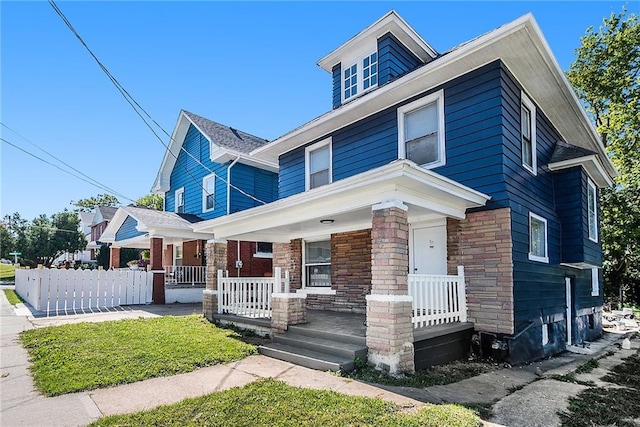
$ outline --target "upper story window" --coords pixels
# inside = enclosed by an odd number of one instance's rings
[[[305,283],[306,287],[331,287],[331,244],[330,240],[322,240],[324,241],[305,242]]]
[[[203,212],[207,212],[213,210],[215,207],[215,174],[211,174],[204,177],[202,186],[203,190],[203,198],[202,202],[203,204],[202,208]]]
[[[358,94],[377,86],[378,80],[378,55],[376,50],[372,53],[369,53],[362,57],[360,57],[351,65],[344,68],[342,76],[342,85],[343,101],[344,101]]]
[[[588,184],[587,202],[588,208],[588,235],[589,239],[595,242],[599,241],[598,240],[597,219],[597,191],[595,185],[589,179]]]
[[[544,218],[530,212],[529,215],[529,236],[530,240],[528,257],[530,260],[549,263],[547,241],[547,220]]]
[[[534,105],[528,97],[521,91],[521,139],[522,165],[530,172],[535,175],[537,174],[536,135],[536,110]]]
[[[185,205],[184,188],[182,188],[175,191],[175,212],[180,213],[184,213],[185,211]]]
[[[422,166],[431,168],[445,164],[445,140],[444,117],[444,94],[441,90],[435,93],[398,108],[398,147],[399,157],[409,159]]]
[[[306,148],[305,154],[306,182],[306,189],[308,190],[328,184],[332,182],[332,165],[331,138],[326,139]]]

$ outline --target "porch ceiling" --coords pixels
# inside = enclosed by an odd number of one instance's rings
[[[371,227],[372,205],[389,201],[400,201],[408,206],[409,222],[416,222],[445,217],[464,218],[467,208],[483,206],[490,197],[418,166],[408,160],[399,160],[382,167],[262,206],[193,225],[196,232],[214,233],[217,239],[232,239],[277,242],[287,242],[295,238],[307,238],[324,236],[333,233],[367,228]]]

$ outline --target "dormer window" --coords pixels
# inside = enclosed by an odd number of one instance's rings
[[[343,100],[346,100],[358,94],[377,86],[378,80],[378,53],[375,51],[359,58],[356,62],[351,65],[346,67],[343,72],[342,84],[343,90]]]

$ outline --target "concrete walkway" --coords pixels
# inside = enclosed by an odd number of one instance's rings
[[[300,387],[332,390],[347,394],[374,397],[391,401],[407,408],[419,408],[424,402],[441,403],[478,403],[493,404],[493,423],[509,426],[554,426],[560,424],[556,412],[565,410],[568,398],[586,387],[549,379],[554,374],[566,374],[593,357],[599,357],[610,351],[615,351],[614,355],[601,359],[600,368],[579,378],[584,381],[597,379],[640,347],[640,339],[632,339],[632,350],[622,350],[614,344],[622,339],[622,334],[605,334],[604,338],[577,354],[564,352],[561,356],[524,366],[501,369],[452,384],[419,389],[404,387],[377,387],[257,355],[233,363],[203,368],[193,372],[169,377],[156,378],[131,384],[50,398],[44,397],[35,390],[28,368],[27,354],[17,340],[17,333],[30,328],[86,321],[95,322],[131,318],[201,313],[201,304],[178,304],[163,306],[135,306],[85,314],[75,314],[46,317],[32,313],[22,304],[15,310],[1,294],[0,299],[1,342],[0,373],[0,426],[73,426],[86,425],[101,416],[133,412],[247,384],[259,378],[272,377]]]

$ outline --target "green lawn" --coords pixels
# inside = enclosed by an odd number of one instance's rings
[[[15,269],[14,265],[10,264],[6,264],[0,263],[0,279],[14,278],[15,274]]]
[[[4,293],[8,301],[12,306],[25,301],[13,290],[11,289],[4,289]]]
[[[182,401],[174,404],[132,414],[107,417],[98,420],[91,426],[194,426],[198,425],[231,427],[238,426],[370,426],[477,427],[482,422],[472,411],[456,405],[428,405],[416,413],[406,413],[397,405],[377,399],[344,395],[333,391],[304,389],[290,386],[283,382],[272,379],[262,379],[245,386]]]
[[[28,330],[19,336],[31,359],[31,369],[36,386],[45,394],[49,396],[134,382],[154,377],[167,376],[192,371],[198,368],[238,360],[256,352],[256,347],[242,342],[238,334],[230,330],[218,328],[201,317],[194,315],[183,317],[166,316],[161,318],[126,320],[97,323],[82,323]]]

